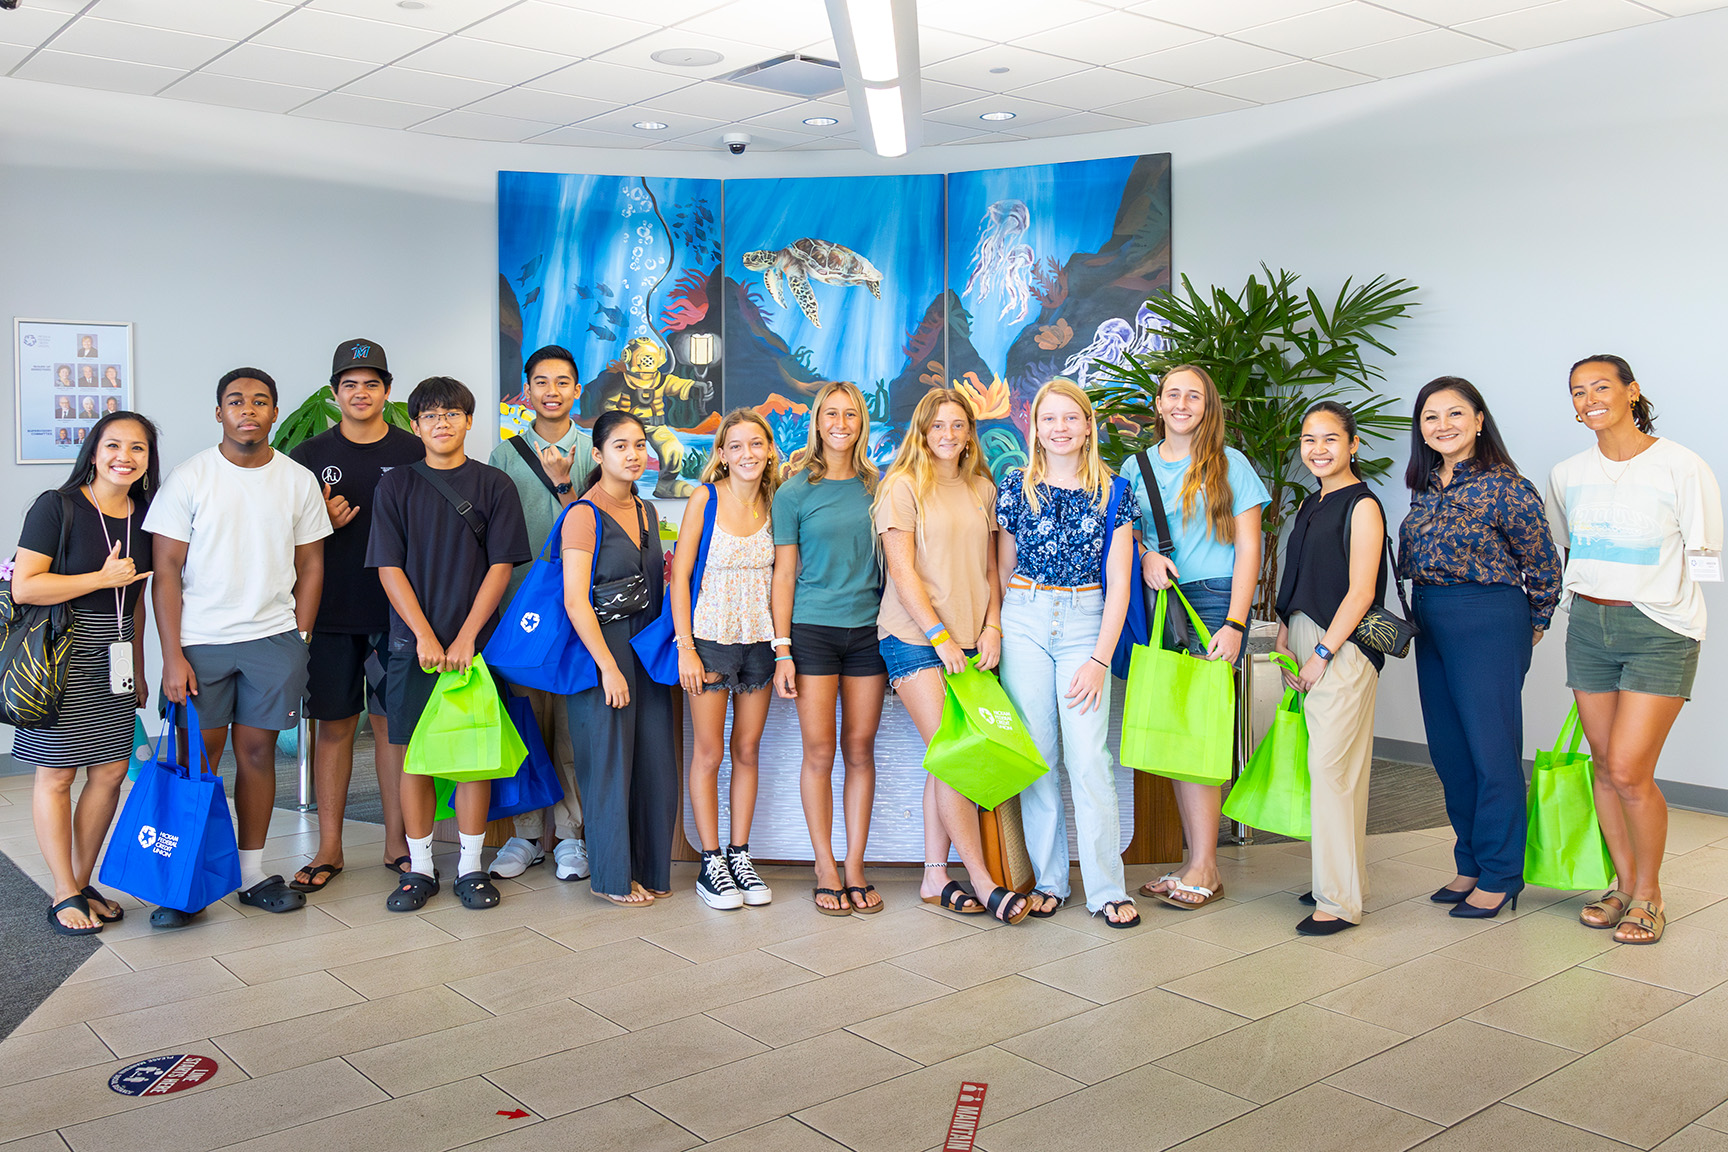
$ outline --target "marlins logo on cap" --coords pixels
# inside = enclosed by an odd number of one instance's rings
[[[333,387],[343,373],[356,368],[367,368],[376,371],[388,387],[392,379],[384,350],[375,341],[359,338],[343,342],[336,350],[333,356],[331,382]]]

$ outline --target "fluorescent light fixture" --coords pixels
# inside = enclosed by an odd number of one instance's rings
[[[812,116],[801,121],[806,125],[822,127],[835,125],[839,123],[837,118],[822,116]]]
[[[855,127],[861,145],[882,157],[902,156],[922,143],[917,4],[916,0],[825,0],[838,57],[845,79]],[[806,122],[821,125],[821,119]]]
[[[885,157],[903,156],[908,151],[903,104],[899,87],[885,88],[865,87],[864,92],[876,154]]]
[[[859,76],[868,84],[892,83],[898,79],[900,73],[893,15],[889,0],[846,0],[846,8],[858,59]]]

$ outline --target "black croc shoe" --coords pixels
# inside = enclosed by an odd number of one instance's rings
[[[291,889],[281,875],[271,875],[252,887],[239,892],[238,898],[241,903],[275,913],[281,913],[303,908],[306,902],[304,895]]]
[[[452,887],[454,892],[466,908],[477,910],[492,908],[500,904],[501,894],[486,871],[477,871],[461,875]]]
[[[388,910],[394,912],[412,912],[420,910],[432,896],[439,892],[439,883],[435,878],[413,872],[402,873],[401,881],[388,897],[386,904]]]

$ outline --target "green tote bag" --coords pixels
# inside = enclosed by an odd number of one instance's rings
[[[1019,793],[1049,769],[996,676],[969,663],[959,674],[945,676],[946,698],[941,722],[927,749],[923,764],[927,771],[981,807],[990,810]]]
[[[1206,784],[1222,784],[1230,780],[1234,715],[1234,678],[1232,665],[1159,647],[1163,635],[1168,599],[1172,592],[1181,603],[1201,644],[1209,644],[1211,637],[1198,615],[1177,587],[1158,592],[1149,645],[1136,645],[1132,653],[1124,705],[1120,760],[1129,767],[1169,778]]]
[[[1563,890],[1597,889],[1607,887],[1616,873],[1597,820],[1592,783],[1592,758],[1579,752],[1583,733],[1574,702],[1551,750],[1536,752],[1527,801],[1527,835],[1524,868],[1525,883]]]
[[[482,657],[477,654],[466,672],[443,671],[410,738],[404,766],[405,772],[462,782],[514,776],[527,756],[527,750],[508,715],[498,689]]]
[[[1223,805],[1224,815],[1247,826],[1274,834],[1302,840],[1311,839],[1311,786],[1308,765],[1308,738],[1303,707],[1305,694],[1288,688],[1267,732],[1230,791]],[[1294,660],[1276,653],[1270,658],[1294,675],[1300,674]]]

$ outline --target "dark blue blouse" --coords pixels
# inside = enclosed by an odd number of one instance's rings
[[[996,513],[1000,528],[1015,537],[1017,573],[1037,583],[1060,587],[1079,587],[1101,583],[1105,509],[1085,489],[1063,489],[1044,484],[1038,485],[1039,510],[1034,514],[1023,491],[1023,469],[1013,469],[1005,476],[998,491]],[[1139,506],[1129,493],[1119,503],[1115,526],[1134,526]]]

